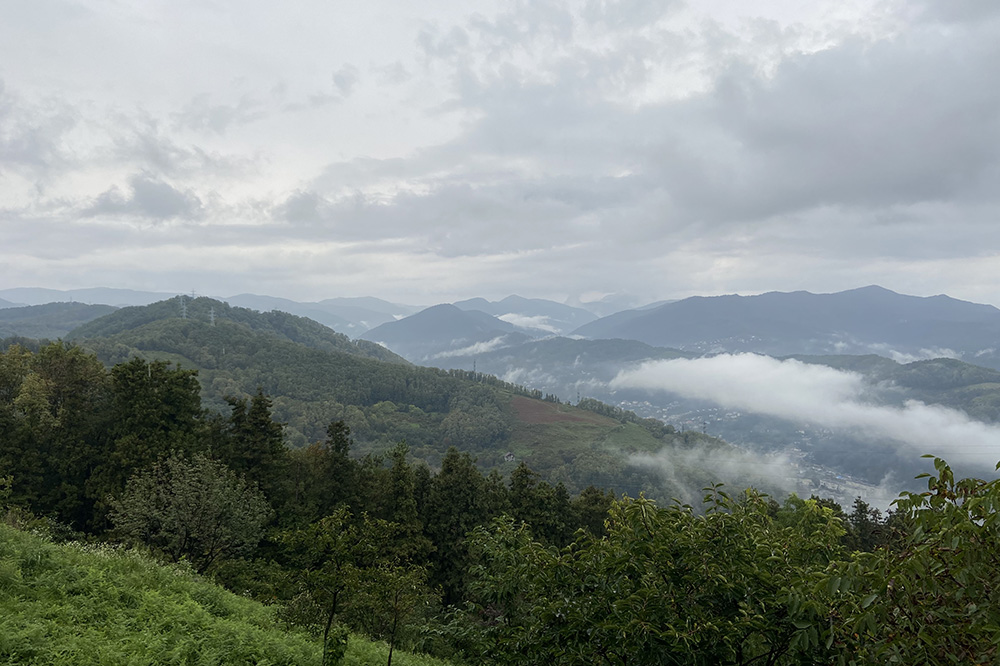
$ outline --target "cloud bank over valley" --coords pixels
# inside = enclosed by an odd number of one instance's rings
[[[850,432],[853,436],[871,443],[890,444],[900,451],[915,456],[926,454],[941,456],[954,463],[993,470],[1000,453],[1000,427],[974,420],[959,411],[910,399],[901,406],[888,405],[879,396],[892,388],[871,385],[859,374],[823,366],[750,354],[724,354],[706,358],[653,361],[621,373],[610,383],[610,387],[672,392],[685,397],[711,401],[727,407]]]

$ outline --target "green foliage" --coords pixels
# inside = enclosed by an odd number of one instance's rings
[[[575,517],[573,522],[589,532],[592,536],[601,537],[606,533],[605,521],[614,502],[614,494],[593,486],[589,486],[580,493],[572,502],[572,507]]]
[[[522,463],[511,473],[509,499],[512,517],[530,526],[534,534],[545,543],[563,547],[568,542],[571,536],[574,517],[571,511],[568,492],[562,484],[558,484],[554,487],[540,479],[539,475]]]
[[[13,475],[12,501],[27,505],[41,515],[54,515],[80,529],[89,521],[94,498],[87,485],[92,469],[99,465],[107,446],[111,416],[111,386],[107,374],[95,358],[78,349],[58,343],[44,346],[34,354],[16,345],[0,355],[0,459],[0,468]]]
[[[934,458],[936,475],[927,475],[928,491],[921,493],[905,493],[894,503],[908,531],[897,548],[883,548],[832,570],[827,576],[819,578],[813,592],[833,609],[829,613],[836,623],[817,616],[813,624],[830,624],[824,634],[828,643],[845,648],[838,661],[848,663],[844,655],[853,655],[856,662],[885,663],[934,663],[993,664],[1000,658],[1000,589],[996,584],[1000,553],[1000,480],[955,479],[952,470],[942,459]]]
[[[359,625],[368,636],[384,640],[389,644],[387,666],[391,666],[394,649],[401,635],[407,633],[409,619],[418,611],[429,607],[433,601],[433,596],[426,584],[426,569],[420,566],[400,564],[396,559],[386,559],[366,572],[366,580],[356,588],[351,600],[351,614],[358,619]]]
[[[270,508],[261,491],[221,463],[197,454],[189,460],[174,455],[138,472],[129,480],[121,497],[112,503],[111,520],[119,532],[153,548],[173,561],[189,560],[198,572],[206,571],[219,560],[248,554],[262,538],[264,526],[270,516]]]
[[[232,409],[228,422],[224,424],[224,435],[217,453],[233,470],[243,474],[258,485],[269,499],[276,500],[284,478],[286,463],[286,448],[283,435],[283,426],[272,418],[271,400],[259,389],[249,402],[244,398],[231,397],[227,399]]]
[[[604,538],[581,534],[575,542],[562,550],[547,548],[532,539],[526,528],[504,519],[476,531],[472,539],[479,563],[475,569],[474,602],[466,619],[477,626],[474,657],[497,664],[628,664],[732,664],[777,663],[789,653],[796,628],[788,618],[787,590],[800,584],[812,571],[823,570],[837,549],[843,530],[830,511],[809,500],[788,507],[788,526],[779,525],[769,516],[766,499],[752,492],[734,501],[715,487],[707,498],[704,514],[683,506],[659,507],[644,498],[615,502]]]
[[[322,666],[335,666],[342,664],[347,653],[350,634],[349,630],[345,627],[337,625],[332,628],[324,639],[324,651],[323,655]]]
[[[163,361],[147,362],[141,359],[134,359],[110,369],[111,395],[109,434],[112,441],[108,450],[102,452],[87,482],[87,493],[97,501],[99,509],[104,498],[119,494],[129,476],[137,470],[147,467],[172,451],[190,454],[204,450],[207,424],[201,405],[197,372],[180,368]]]
[[[362,579],[361,572],[375,566],[379,553],[391,543],[392,527],[383,521],[370,521],[366,515],[355,521],[347,507],[339,507],[330,515],[304,528],[284,533],[281,538],[285,557],[292,566],[299,595],[290,610],[298,623],[322,628],[324,654],[338,650],[338,631],[335,624],[346,598],[356,583]]]

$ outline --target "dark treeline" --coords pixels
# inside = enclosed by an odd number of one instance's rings
[[[64,530],[105,538],[134,537],[171,560],[184,559],[232,586],[289,604],[289,619],[319,623],[323,584],[309,585],[327,565],[323,539],[356,534],[350,548],[375,551],[345,555],[343,580],[354,576],[364,594],[375,594],[367,587],[387,565],[394,576],[406,574],[421,583],[412,610],[465,603],[471,562],[464,535],[504,513],[533,525],[541,541],[561,548],[582,528],[600,532],[612,493],[590,488],[574,499],[561,484],[551,485],[522,464],[506,480],[495,472],[484,476],[470,455],[450,448],[437,471],[411,462],[405,442],[383,453],[354,457],[350,428],[341,420],[330,423],[325,440],[297,449],[286,447],[282,425],[273,418],[271,400],[261,391],[250,397],[229,397],[225,414],[202,409],[196,372],[136,358],[107,369],[95,357],[76,347],[59,344],[39,345],[34,353],[15,344],[0,356],[0,477],[8,478],[8,501]],[[365,624],[371,612],[360,593],[341,595],[331,616],[380,638],[387,630]],[[465,390],[451,399],[456,415],[475,411],[492,396]],[[229,508],[201,525],[206,501]],[[234,532],[211,543],[209,533]]]
[[[182,561],[236,591],[279,606],[285,622],[309,628],[322,638],[328,664],[343,652],[348,630],[461,662],[495,664],[739,664],[990,663],[1000,655],[1000,592],[995,583],[1000,557],[1000,484],[954,477],[940,459],[925,494],[906,494],[888,516],[858,500],[848,512],[828,500],[790,498],[783,503],[751,491],[732,496],[713,486],[701,507],[659,506],[646,498],[620,498],[593,486],[574,496],[521,464],[508,477],[480,471],[469,453],[450,448],[437,469],[413,461],[404,441],[379,454],[356,455],[349,424],[334,419],[320,442],[289,449],[268,395],[230,396],[223,412],[203,409],[196,374],[161,361],[129,360],[109,369],[79,348],[49,343],[31,351],[16,345],[0,355],[0,500],[8,521],[39,527],[58,537],[130,541],[169,561]],[[481,398],[471,392],[465,409],[474,410]]]

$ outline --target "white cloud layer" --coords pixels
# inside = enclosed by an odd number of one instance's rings
[[[490,340],[474,343],[470,345],[456,349],[439,352],[430,356],[429,359],[438,359],[459,356],[466,356],[486,353],[503,348],[508,345],[506,336],[499,336]]]
[[[498,319],[522,328],[538,330],[553,334],[559,333],[559,329],[552,324],[549,317],[542,315],[533,316],[514,313],[507,313],[498,317]]]
[[[902,407],[879,405],[866,399],[872,391],[861,375],[823,366],[750,354],[725,355],[711,357],[648,362],[636,369],[622,373],[611,382],[612,387],[668,391],[692,398],[709,400],[728,407],[831,428],[848,429],[861,438],[875,442],[890,441],[919,455],[933,454],[953,462],[992,467],[1000,458],[1000,427],[973,420],[960,411],[910,400]]]

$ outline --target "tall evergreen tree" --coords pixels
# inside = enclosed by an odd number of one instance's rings
[[[486,522],[489,517],[483,492],[483,476],[468,453],[460,453],[452,446],[443,458],[441,471],[434,477],[428,499],[427,511],[428,519],[426,530],[435,548],[431,558],[432,566],[431,583],[441,587],[444,604],[456,604],[464,598],[470,561],[466,536],[473,528]]]
[[[613,493],[598,488],[594,486],[587,486],[572,502],[572,508],[575,515],[575,524],[586,530],[595,537],[602,537],[606,532],[606,521],[608,517],[608,513],[614,501]]]
[[[96,466],[87,483],[87,493],[94,500],[97,513],[95,526],[104,524],[107,498],[120,493],[127,479],[134,471],[147,467],[172,452],[192,455],[205,449],[207,428],[200,400],[200,389],[196,371],[170,367],[170,363],[163,361],[150,362],[137,358],[111,369],[111,419],[109,451]]]
[[[409,449],[405,442],[401,442],[391,450],[388,455],[391,465],[389,472],[389,484],[383,491],[380,517],[398,526],[398,536],[393,548],[397,559],[406,562],[424,562],[433,546],[423,533],[423,523],[420,517],[415,496],[415,483],[414,472],[407,460]]]
[[[535,536],[552,545],[561,546],[567,544],[573,532],[574,519],[567,490],[561,483],[554,487],[541,480],[539,476],[522,462],[511,474],[510,487],[510,495],[511,511],[514,518],[527,524]]]
[[[259,387],[257,392],[251,399],[231,397],[227,399],[232,410],[227,430],[228,439],[222,457],[224,462],[232,469],[258,484],[273,504],[279,503],[279,491],[287,486],[284,477],[286,470],[286,447],[284,441],[283,425],[272,418],[272,402]]]
[[[89,522],[94,500],[85,493],[88,479],[96,465],[107,457],[111,412],[108,374],[95,357],[60,342],[43,346],[34,354],[14,345],[0,357],[0,469],[13,476],[12,501],[29,506],[36,513],[57,518],[81,530]]]

